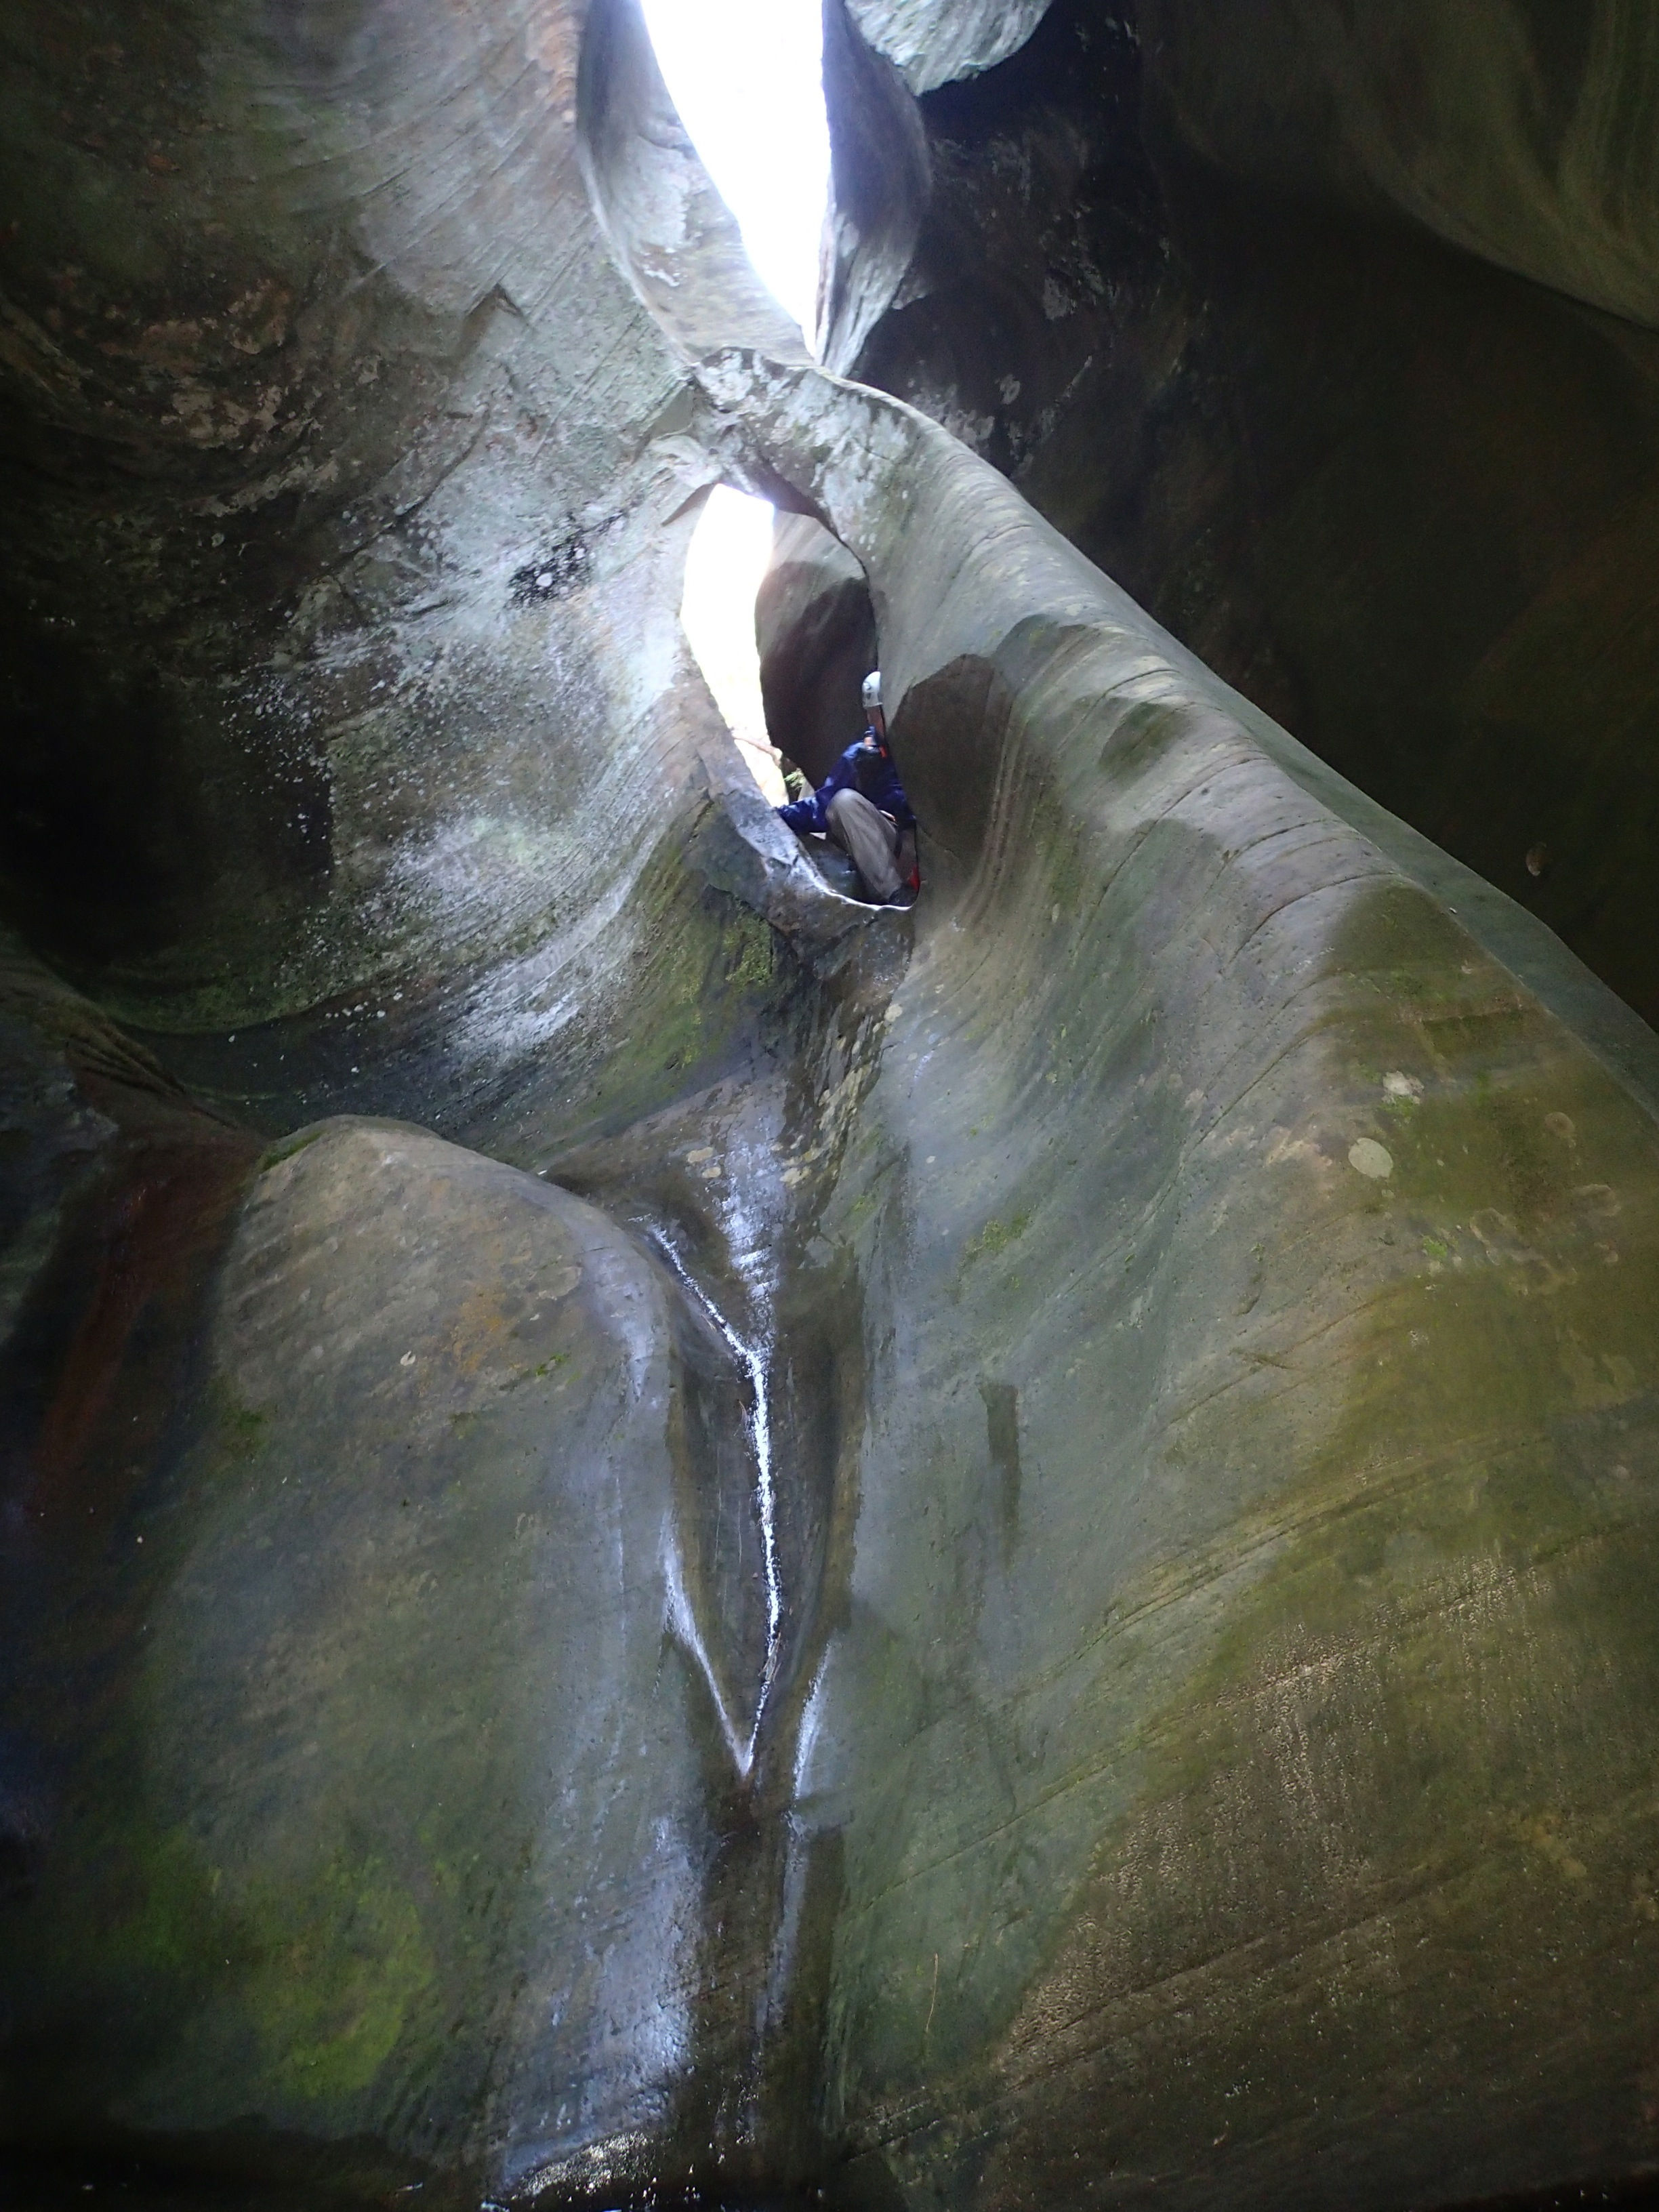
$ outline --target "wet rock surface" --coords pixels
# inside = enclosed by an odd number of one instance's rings
[[[20,218],[10,440],[21,854],[3,884],[21,943],[0,965],[5,1461],[0,1528],[0,2113],[9,2185],[41,2207],[118,2175],[141,2201],[442,2203],[1325,2206],[1552,2200],[1593,2176],[1628,2197],[1655,2168],[1654,1559],[1659,1480],[1659,1045],[1542,924],[1301,744],[1154,619],[1191,548],[1215,420],[1275,420],[1238,379],[1195,404],[1192,233],[1164,220],[1196,173],[1133,131],[1145,21],[1036,12],[855,8],[840,17],[840,90],[923,104],[928,199],[834,232],[850,268],[830,332],[922,408],[811,368],[734,275],[732,237],[664,99],[631,0],[593,7],[303,9],[9,26]],[[673,615],[699,495],[724,476],[789,508],[760,617],[770,710],[828,748],[872,626],[901,765],[927,830],[927,896],[906,915],[840,898],[742,777]],[[1144,428],[1162,328],[1169,428],[1104,467],[1030,243],[1063,178],[1088,178],[1055,283],[1079,271],[1108,204],[1121,255],[1092,314]],[[263,353],[205,354],[198,249],[273,270],[291,295]],[[1420,269],[1469,315],[1522,280],[1395,237],[1349,277],[1414,310]],[[1645,356],[1595,308],[1545,306],[1569,341],[1624,364],[1563,419],[1613,443]],[[1267,698],[1274,660],[1243,556],[1198,641]],[[1261,334],[1258,396],[1279,389],[1311,261],[1238,264]],[[96,896],[71,896],[78,764],[109,753]],[[111,562],[108,637],[70,635],[77,531]],[[987,434],[960,404],[971,370],[1048,374]],[[1090,561],[1107,515],[1152,616]],[[1206,114],[1199,33],[1158,99]],[[1583,264],[1624,268],[1640,224],[1613,219]],[[978,210],[977,292],[952,261],[965,199]],[[1487,481],[1518,498],[1516,449],[1493,432]],[[1529,307],[1514,374],[1548,384]],[[889,282],[914,215],[913,298]],[[299,845],[327,793],[327,864]],[[213,246],[162,250],[189,210]],[[1312,9],[1271,27],[1311,51]],[[987,287],[1007,311],[964,342]]]
[[[5,439],[9,910],[34,945],[129,1019],[155,1031],[242,1036],[257,1024],[425,1007],[448,1048],[478,1022],[481,992],[556,1027],[600,916],[617,911],[696,800],[695,741],[678,728],[687,666],[674,611],[693,495],[710,472],[687,447],[682,372],[607,249],[580,174],[577,70],[584,10],[528,0],[501,10],[386,8],[19,10],[7,23],[4,254],[10,322]],[[372,1029],[341,1074],[376,1057]]]
[[[635,1252],[574,1199],[398,1125],[345,1121],[306,1132],[256,1178],[238,1215],[164,1462],[90,1529],[47,1529],[51,1506],[27,1514],[9,1580],[43,1621],[9,1716],[50,1757],[58,1806],[40,1882],[12,1925],[15,2124],[50,2135],[97,2112],[112,2133],[234,2135],[249,2118],[301,2141],[370,2137],[390,2150],[476,2165],[507,2112],[519,2161],[599,2096],[621,2094],[611,2124],[661,2113],[681,2060],[699,1840],[683,1824],[697,1759],[681,1671],[663,1664],[664,1578],[677,1555],[664,1292]],[[548,1923],[589,1916],[617,1936],[595,1958]],[[585,2042],[597,2020],[632,2054],[611,2080]],[[527,2135],[520,2115],[530,2093],[542,2117]]]
[[[1585,1012],[1575,964],[1552,938],[1338,781],[1206,672],[946,436],[866,395],[736,375],[763,442],[792,453],[871,578],[905,772],[932,836],[938,886],[824,1228],[848,1242],[893,1325],[873,1358],[848,1626],[831,1643],[805,1725],[802,1814],[842,1835],[846,1889],[833,1950],[823,2090],[843,2136],[921,2198],[1012,2203],[1031,2188],[1119,2202],[1389,2203],[1523,2188],[1557,2170],[1654,2155],[1640,2088],[1646,2037],[1646,1731],[1609,1680],[1646,1697],[1652,1498],[1640,1470],[1652,1417],[1654,1059],[1649,1034],[1607,1006],[1586,1051],[1557,1015]],[[1566,1828],[1606,1849],[1602,1881]]]

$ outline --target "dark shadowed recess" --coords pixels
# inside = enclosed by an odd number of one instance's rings
[[[235,750],[208,774],[192,756],[164,678],[137,662],[112,670],[100,653],[96,622],[89,618],[78,641],[59,641],[10,623],[0,649],[0,901],[74,970],[98,970],[125,957],[164,951],[204,897],[234,896],[256,903],[289,883],[324,883],[331,866],[331,794],[325,767],[301,739],[256,762]]]
[[[349,2148],[342,2152],[337,2181],[290,2176],[283,2145],[270,2142],[267,2179],[258,2183],[206,2176],[186,2162],[177,2166],[111,2154],[58,2162],[12,2157],[0,2160],[8,2212],[90,2212],[98,2206],[131,2207],[131,2212],[343,2212],[368,2204],[471,2212],[481,2202],[476,2192],[430,2181],[389,2182],[383,2155],[376,2156],[371,2176],[357,2169]],[[836,2201],[833,2191],[815,2186],[754,2195],[738,2190],[649,2189],[636,2195],[617,2192],[593,2200],[591,2212],[604,2205],[619,2212],[805,2212]],[[496,2199],[485,2197],[482,2204],[507,2212]],[[1622,2197],[1605,2201],[1627,2204],[1638,2200]]]
[[[866,580],[855,558],[805,517],[779,517],[772,565],[763,578],[757,599],[756,627],[763,708],[771,738],[815,785],[823,780],[841,752],[862,729],[861,681],[878,659],[876,619]]]
[[[864,43],[842,0],[824,0],[822,71],[827,113],[831,124],[831,201],[822,336],[824,362],[842,371],[855,359],[865,336],[894,294],[915,248],[928,191],[928,150],[919,111],[896,68]]]
[[[851,373],[921,405],[1009,475],[1043,513],[1208,662],[1352,781],[1540,917],[1647,1020],[1659,1019],[1659,884],[1650,865],[1659,803],[1659,339],[1650,331],[1433,237],[1359,178],[1352,149],[1328,143],[1310,94],[1320,57],[1286,97],[1272,148],[1215,121],[1216,87],[1251,79],[1252,12],[1059,0],[1026,47],[986,75],[923,97],[932,191],[897,305],[869,331]],[[1583,57],[1551,58],[1558,95]],[[1332,95],[1392,96],[1358,76]],[[1344,47],[1331,69],[1364,69]]]
[[[442,2212],[471,2212],[474,2197],[419,2182],[387,2185],[383,2161],[376,2160],[374,2192],[365,2200],[349,2150],[342,2154],[337,2185],[283,2179],[281,2148],[271,2145],[271,2179],[262,2184],[205,2178],[199,2172],[113,2156],[90,2157],[58,2163],[18,2158],[0,2159],[0,2176],[10,2212],[79,2212],[112,2204],[137,2212],[349,2212],[368,2202],[390,2208],[442,2206]],[[823,2183],[760,2193],[651,2189],[637,2196],[614,2193],[602,2199],[605,2212],[810,2212],[872,2203],[870,2197],[848,2190],[846,2178],[831,2173]],[[1564,2182],[1539,2192],[1465,2201],[1443,2212],[1652,2212],[1659,2204],[1659,2180],[1589,2179]],[[577,2201],[573,2212],[600,2212],[601,2200]],[[487,2197],[484,2212],[519,2212]]]

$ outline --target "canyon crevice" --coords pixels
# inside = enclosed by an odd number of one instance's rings
[[[1636,7],[1480,6],[1461,45],[1425,6],[1359,27],[1323,0],[1242,10],[829,0],[824,73],[836,155],[821,367],[762,291],[662,86],[635,0],[20,1],[3,37],[4,828],[0,1638],[0,2159],[26,2204],[118,2184],[141,2203],[912,2206],[1443,2207],[1643,2188],[1659,2165],[1655,1607],[1659,1556],[1659,1063],[1646,853],[1654,788],[1654,40]],[[757,629],[772,736],[812,776],[854,732],[857,675],[878,654],[927,874],[911,912],[861,905],[780,825],[745,773],[678,621],[690,532],[720,481],[781,508]]]

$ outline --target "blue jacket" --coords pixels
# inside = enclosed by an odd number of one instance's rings
[[[884,738],[876,738],[873,750],[862,740],[848,746],[819,787],[811,795],[775,810],[784,823],[799,834],[824,834],[828,827],[828,809],[830,800],[843,789],[857,789],[881,811],[893,817],[902,830],[916,822],[888,747]],[[866,728],[866,740],[874,735],[872,729]]]

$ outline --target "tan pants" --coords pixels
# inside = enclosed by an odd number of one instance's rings
[[[871,896],[884,902],[897,889],[902,879],[896,859],[900,834],[896,825],[860,793],[842,789],[830,799],[827,811],[830,835],[847,851]]]

